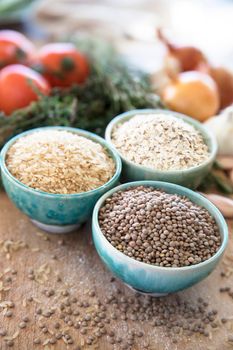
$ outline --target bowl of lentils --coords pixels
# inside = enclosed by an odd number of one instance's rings
[[[61,233],[72,231],[86,221],[90,216],[97,200],[106,192],[118,184],[121,168],[121,159],[115,150],[101,137],[83,130],[65,127],[43,127],[22,133],[8,141],[1,151],[1,170],[3,185],[10,199],[19,209],[32,219],[35,224],[48,232]]]
[[[217,143],[214,136],[202,124],[191,118],[176,112],[156,109],[143,109],[141,110],[133,110],[122,114],[114,118],[108,125],[106,129],[105,138],[115,149],[121,157],[122,161],[122,181],[125,182],[145,180],[152,180],[169,182],[174,183],[191,188],[197,188],[210,170],[216,157],[217,149]]]
[[[94,208],[92,220],[92,228],[94,244],[100,257],[113,274],[136,291],[158,296],[179,291],[189,287],[199,282],[205,278],[213,271],[220,260],[227,245],[228,237],[228,227],[223,217],[217,208],[209,201],[201,195],[191,190],[175,184],[153,181],[139,181],[124,184],[112,189],[100,198]]]

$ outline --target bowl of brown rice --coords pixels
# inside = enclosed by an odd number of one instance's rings
[[[122,114],[114,118],[108,125],[106,129],[105,138],[120,155],[122,162],[122,182],[133,181],[150,180],[163,181],[177,184],[192,188],[196,188],[211,169],[217,152],[217,143],[213,134],[206,129],[204,125],[193,119],[182,114],[167,110],[145,109],[140,110],[133,110]]]
[[[14,204],[38,226],[46,231],[56,233],[66,233],[74,230],[83,223],[87,221],[97,200],[106,192],[118,184],[121,171],[121,160],[118,154],[104,139],[92,133],[80,129],[65,127],[44,127],[27,131],[18,135],[7,142],[1,152],[1,172],[3,184],[7,194]]]

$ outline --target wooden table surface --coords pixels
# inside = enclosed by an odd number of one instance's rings
[[[135,297],[133,292],[126,287],[119,281],[112,281],[110,272],[106,270],[95,251],[90,234],[90,225],[88,224],[78,231],[64,236],[60,235],[48,235],[38,229],[21,213],[14,206],[8,199],[4,192],[0,192],[0,316],[0,329],[6,329],[8,338],[0,336],[0,350],[10,349],[5,340],[15,337],[12,349],[23,350],[41,349],[50,350],[61,350],[65,349],[76,350],[80,345],[82,349],[116,350],[120,349],[120,345],[111,345],[104,336],[91,346],[84,344],[86,335],[80,334],[79,330],[71,327],[70,333],[75,343],[68,345],[61,339],[55,345],[47,344],[50,333],[43,334],[40,327],[42,322],[48,326],[49,332],[54,333],[54,326],[57,321],[65,327],[64,321],[60,319],[56,310],[59,297],[67,289],[71,296],[81,300],[87,300],[87,293],[94,289],[96,294],[93,298],[104,299],[111,292],[119,288],[125,295]],[[218,288],[229,286],[233,289],[233,250],[232,233],[230,229],[230,244],[222,262],[212,274],[204,281],[190,289],[179,293],[180,298],[196,303],[198,296],[208,300],[210,308],[218,309],[218,319],[229,318],[228,322],[223,325],[219,323],[219,327],[211,330],[209,338],[195,334],[191,336],[183,333],[179,335],[177,344],[173,344],[166,331],[163,327],[152,327],[147,321],[141,322],[136,322],[120,320],[110,321],[114,330],[124,338],[131,328],[143,330],[145,335],[137,340],[136,344],[131,347],[132,350],[144,350],[147,341],[151,350],[222,350],[233,349],[233,344],[226,341],[229,335],[233,334],[233,299],[226,293],[220,293]],[[47,310],[54,307],[55,313],[48,319],[36,313],[37,308]],[[19,325],[25,315],[29,318],[26,328],[20,330]],[[53,288],[55,294],[49,298],[44,294],[45,289]],[[33,340],[38,337],[44,342],[40,345],[34,345]],[[7,301],[14,302],[14,308],[7,308]],[[10,318],[6,316],[7,311],[12,310],[13,314]],[[34,280],[30,279],[33,270],[36,276]],[[222,271],[227,273],[226,277],[219,276]],[[175,296],[167,296],[164,300]],[[29,301],[31,296],[34,301]]]

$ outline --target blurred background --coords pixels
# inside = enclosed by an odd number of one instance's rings
[[[227,0],[94,0],[0,0],[0,23],[1,29],[6,28],[16,29],[23,32],[29,37],[39,44],[45,41],[58,40],[70,35],[76,34],[81,35],[87,33],[115,43],[121,52],[137,65],[148,71],[155,71],[161,67],[164,50],[163,45],[156,39],[155,28],[160,27],[164,28],[169,36],[180,43],[191,44],[202,48],[212,62],[233,69],[233,44],[232,40],[233,28],[233,0]]]

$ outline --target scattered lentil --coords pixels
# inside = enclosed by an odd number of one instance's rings
[[[90,291],[89,294],[90,297],[94,297],[95,295],[95,291]]]
[[[7,331],[4,329],[0,329],[0,336],[1,336],[3,337],[7,335]]]
[[[228,342],[233,342],[233,335],[229,335],[228,338]]]
[[[11,283],[12,282],[12,278],[9,276],[8,277],[7,276],[5,280],[7,283]]]
[[[24,316],[22,319],[23,321],[27,323],[28,321],[29,323],[29,317],[28,316]]]
[[[13,312],[11,310],[7,310],[5,314],[6,317],[12,317],[13,316]]]
[[[65,241],[62,239],[63,240],[58,240],[58,245],[62,246],[65,245]],[[62,295],[65,296],[69,295],[68,291],[66,290],[62,292]]]
[[[13,347],[14,345],[14,341],[12,340],[8,340],[6,343],[7,346],[9,347]]]
[[[42,313],[42,309],[40,308],[36,310],[36,314],[39,315],[43,314]]]
[[[41,340],[39,338],[35,338],[33,342],[36,346],[37,345],[41,344]]]
[[[60,340],[62,337],[62,333],[57,333],[55,336],[57,340]]]
[[[23,329],[26,328],[26,322],[20,322],[19,324],[19,328]]]
[[[54,325],[55,330],[56,329],[59,329],[60,327],[60,323],[56,322]]]
[[[74,317],[75,316],[81,315],[80,314],[79,310],[74,310],[73,313]]]
[[[55,344],[57,342],[56,338],[52,337],[54,338],[51,338],[49,342],[51,343],[49,344]]]
[[[44,327],[43,326],[42,331],[44,334],[48,333],[48,328],[46,327]]]
[[[15,303],[13,301],[9,301],[8,303],[8,307],[13,308],[15,307]]]

